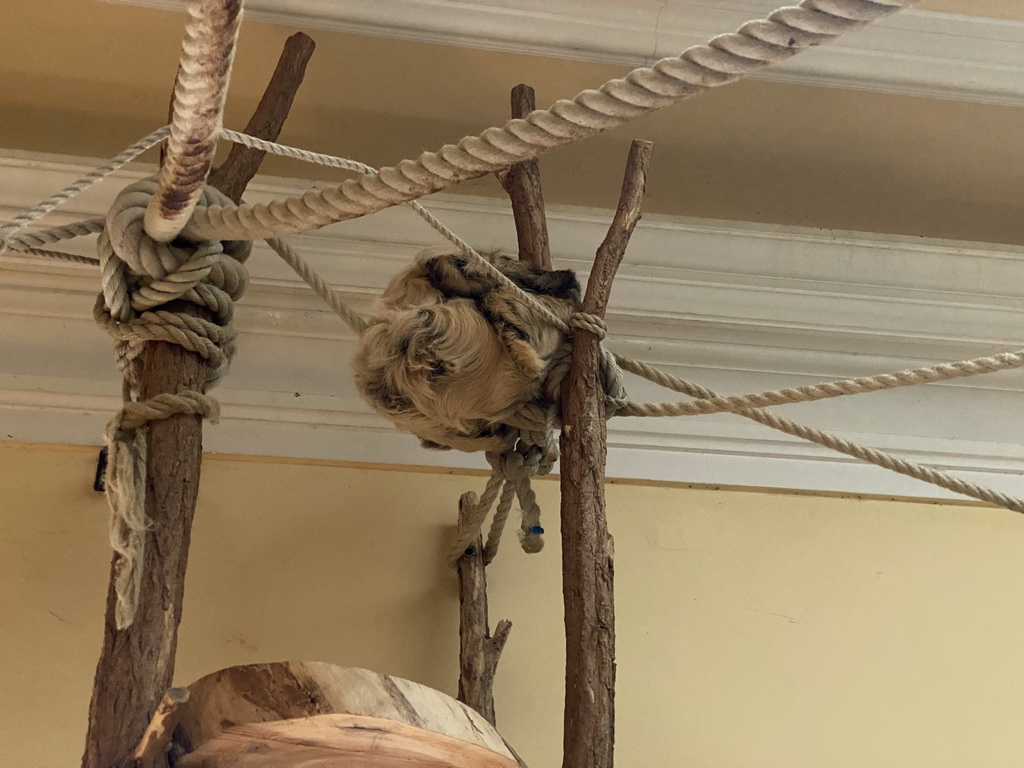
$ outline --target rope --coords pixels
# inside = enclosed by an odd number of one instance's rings
[[[116,623],[120,630],[132,624],[137,606],[148,524],[145,513],[146,423],[181,413],[217,418],[217,403],[203,393],[190,391],[160,395],[140,403],[132,399],[139,395],[140,358],[148,341],[157,340],[177,344],[204,357],[210,364],[205,387],[213,387],[225,373],[235,350],[235,332],[231,325],[234,302],[244,293],[248,280],[243,263],[251,251],[249,242],[160,243],[144,233],[145,211],[159,184],[155,178],[147,178],[126,187],[112,205],[97,243],[102,289],[93,311],[97,323],[115,339],[115,357],[124,377],[125,404],[104,431],[109,453],[106,487],[111,512],[110,538],[115,554]],[[212,311],[213,321],[160,308],[173,299],[184,299]],[[197,204],[222,204],[228,199],[215,190],[205,189]],[[95,224],[90,223],[67,236],[97,231]],[[60,238],[52,230],[46,237]]]
[[[298,233],[378,211],[537,156],[548,150],[586,138],[709,89],[729,83],[911,5],[918,0],[803,0],[800,5],[776,10],[766,19],[748,22],[735,33],[718,36],[705,45],[692,47],[678,56],[663,59],[652,66],[635,69],[624,78],[608,81],[598,90],[585,90],[572,101],[560,100],[548,110],[540,110],[459,142],[381,170],[377,174],[348,180],[332,188],[308,191],[301,196],[259,205],[213,207],[196,213],[184,230],[191,239],[262,238]]]
[[[898,473],[939,486],[956,493],[987,502],[1017,512],[1024,512],[1024,500],[1001,493],[939,471],[902,459],[881,451],[856,444],[829,433],[808,427],[766,411],[755,409],[736,411],[736,415],[751,419],[771,428]],[[621,368],[647,379],[661,386],[701,399],[712,399],[720,397],[711,390],[671,375],[643,363],[615,354],[615,360]]]
[[[221,129],[220,137],[247,147],[312,164],[339,169],[353,171],[368,175],[377,174],[377,169],[366,164],[346,158],[314,152],[269,141],[227,129]],[[417,201],[407,201],[406,205],[413,209],[430,226],[464,252],[480,256],[469,244],[444,224]]]
[[[108,448],[108,464],[105,485],[108,502],[111,508],[110,543],[117,556],[114,567],[115,619],[118,630],[131,625],[137,608],[145,553],[146,533],[149,527],[145,512],[146,443],[144,427],[151,421],[167,418],[176,414],[197,414],[216,422],[220,412],[216,401],[199,392],[186,390],[175,395],[163,394],[144,402],[128,402],[108,424],[104,435]]]
[[[170,128],[165,126],[154,131],[133,144],[116,156],[29,210],[0,227],[0,254],[15,240],[14,236],[28,225],[42,217],[97,182],[109,176],[140,155],[165,139],[169,134]],[[76,225],[66,225],[46,230],[47,234],[61,231],[72,233]],[[55,240],[44,240],[37,243],[25,239],[33,236],[23,236],[24,243],[30,247],[36,247],[46,242],[55,242]],[[67,239],[89,232],[75,232],[67,237],[58,237],[58,239]],[[103,221],[100,219],[91,219],[79,225]],[[35,232],[35,238],[46,234]]]
[[[91,266],[98,266],[99,262],[97,258],[61,251],[55,251],[46,249],[24,246],[10,246],[9,251],[11,252],[35,256],[48,259],[83,264]]]
[[[416,201],[407,201],[408,205],[437,232],[454,244],[477,263],[480,268],[492,278],[502,284],[537,316],[541,317],[564,332],[569,331],[566,323],[546,306],[524,291],[499,270],[487,259]],[[371,166],[350,159],[318,153],[272,142],[223,128],[220,132],[221,137],[254,149],[322,166],[358,172],[364,174],[375,174],[376,170]],[[339,309],[344,304],[312,271],[308,264],[298,268],[289,258],[298,263],[302,260],[292,251],[287,256],[273,243],[284,244],[279,238],[268,238],[267,242],[339,315],[354,331],[360,334],[365,330],[365,322],[360,318],[358,323],[353,322],[353,311],[346,307]]]
[[[242,0],[192,0],[187,5],[188,16],[174,88],[171,125],[166,154],[161,166],[159,186],[149,202],[145,217],[145,230],[155,241],[168,242],[178,235],[199,203],[216,150],[216,140],[221,124],[242,13]],[[222,238],[193,238],[195,242],[217,240]]]
[[[531,484],[531,477],[550,473],[555,457],[541,447],[520,442],[515,449],[503,453],[489,452],[485,454],[493,471],[477,504],[460,524],[459,531],[448,552],[447,561],[453,568],[479,535],[488,514],[496,499],[498,503],[484,549],[485,564],[491,562],[497,553],[513,500],[518,498],[523,517],[519,535],[521,546],[528,553],[538,553],[543,547],[543,529],[540,525],[541,511]]]
[[[349,327],[354,332],[358,335],[362,334],[368,326],[366,320],[348,306],[345,302],[307,262],[289,245],[280,238],[268,238],[266,242],[310,287],[318,296],[324,300]]]
[[[995,355],[926,367],[797,387],[739,396],[719,396],[678,403],[636,403],[626,400],[614,401],[615,416],[675,416],[702,415],[753,409],[784,404],[806,402],[951,380],[1024,367],[1024,349]]]

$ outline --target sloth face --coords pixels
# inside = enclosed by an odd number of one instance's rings
[[[374,322],[362,337],[354,363],[357,387],[377,412],[434,447],[449,447],[461,450],[505,450],[516,436],[501,422],[521,406],[537,398],[548,364],[565,341],[562,333],[537,316],[504,286],[460,252],[443,246],[422,251],[411,266],[390,281],[375,309]],[[566,319],[578,308],[580,287],[571,271],[548,272],[499,256],[492,263],[514,282]]]

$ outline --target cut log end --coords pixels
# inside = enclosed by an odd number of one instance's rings
[[[324,663],[292,662],[232,667],[203,678],[189,687],[190,696],[173,739],[177,768],[275,768],[300,765],[309,768],[395,768],[411,766],[426,768],[522,768],[522,762],[494,729],[480,715],[446,695],[409,681],[358,669],[347,669]]]

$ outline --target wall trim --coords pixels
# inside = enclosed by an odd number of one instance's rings
[[[648,0],[592,3],[587,0],[354,0],[248,0],[246,15],[252,20],[430,43],[614,64],[632,68],[668,56],[734,29],[747,20],[762,17],[780,4],[763,0]],[[1024,61],[1019,53],[1024,43],[1024,22],[910,10],[840,38],[835,44],[807,52],[751,77],[772,81],[1017,106],[1024,104]],[[180,0],[107,0],[126,4],[181,10]]]
[[[616,285],[609,314],[612,347],[729,394],[756,391],[964,358],[1024,346],[1024,250],[1008,246],[653,216],[642,219]],[[217,393],[223,404],[223,423],[207,430],[207,449],[212,452],[479,469],[480,456],[424,451],[369,412],[354,390],[346,365],[354,344],[350,333],[267,248],[259,246],[250,262],[252,287],[237,309],[242,344],[234,369]],[[118,406],[119,391],[108,340],[90,321],[98,279],[89,268],[7,255],[0,267],[0,441],[98,445],[103,425]],[[1024,493],[1024,454],[1015,417],[1024,403],[1024,373],[1006,372],[957,382],[784,408],[788,416],[915,460],[947,468],[1010,492]],[[817,491],[945,498],[944,492],[816,448],[730,415],[681,419],[617,420],[610,427],[609,475],[622,478]],[[328,280],[364,309],[394,271],[420,247],[436,242],[436,235],[404,207],[293,238],[293,242]],[[9,218],[93,167],[88,160],[8,152],[0,154],[0,218]],[[501,200],[437,194],[424,202],[447,223],[480,248],[514,249],[512,219]],[[560,265],[584,270],[606,227],[610,212],[557,207],[550,212],[553,250]],[[116,190],[152,170],[141,167],[125,171],[62,208],[52,222],[100,214]],[[252,184],[250,198],[257,201],[297,192],[311,183],[277,179]],[[631,380],[634,399],[673,399],[670,394]]]

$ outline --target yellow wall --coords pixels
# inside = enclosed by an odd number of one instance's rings
[[[609,489],[610,523],[616,538],[619,651],[618,725],[619,765],[743,768],[945,768],[1020,766],[1024,747],[1024,521],[1010,513],[974,507],[613,484]],[[179,681],[186,682],[225,665],[265,660],[317,659],[394,673],[453,692],[457,660],[456,589],[441,561],[458,494],[483,485],[480,477],[210,457],[205,467],[179,651]],[[91,490],[95,450],[46,446],[6,446],[0,457],[0,768],[40,768],[75,765],[80,753],[109,560],[104,500]],[[544,553],[528,558],[510,541],[492,569],[492,618],[509,617],[516,623],[499,672],[497,703],[501,730],[535,768],[559,765],[562,649],[555,482],[538,484],[551,537]]]

